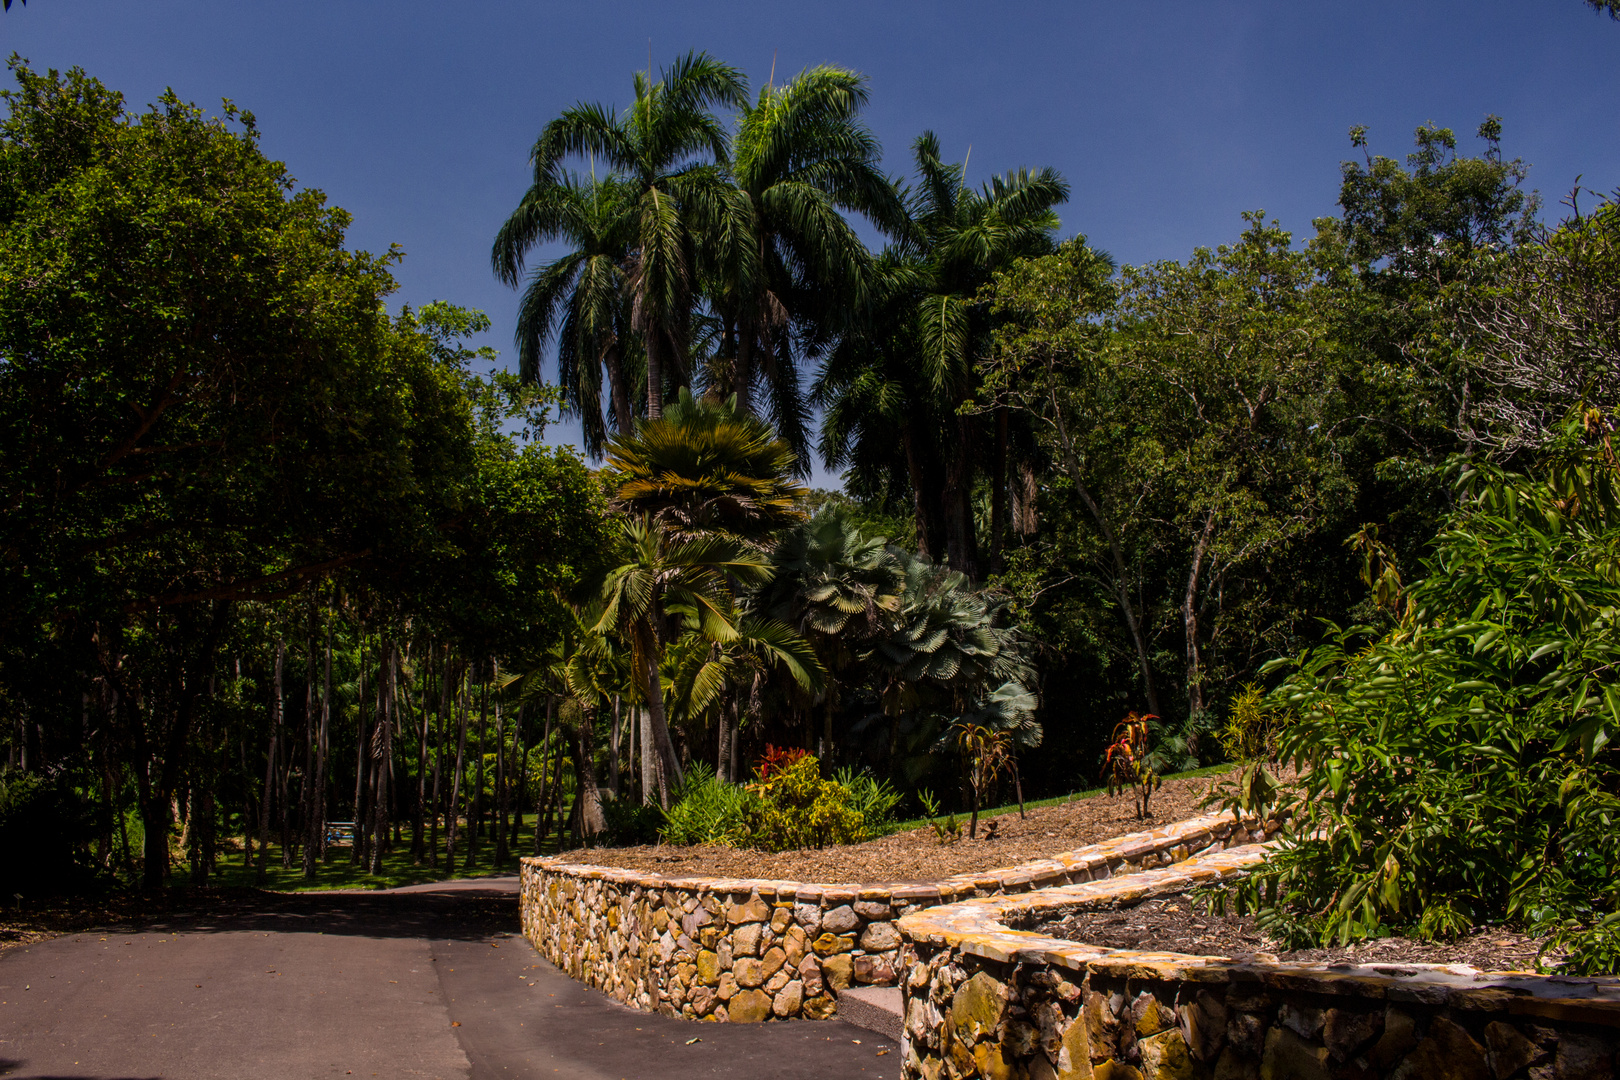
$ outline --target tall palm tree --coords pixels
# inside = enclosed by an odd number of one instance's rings
[[[695,296],[696,265],[694,217],[714,218],[728,186],[723,167],[730,157],[727,130],[710,110],[716,106],[739,107],[747,100],[742,74],[703,53],[692,52],[675,62],[654,82],[649,71],[634,76],[634,103],[618,114],[599,104],[580,102],[546,124],[531,152],[535,189],[566,183],[565,161],[584,157],[615,174],[623,185],[633,221],[633,237],[623,269],[630,303],[630,322],[646,350],[647,417],[661,416],[667,377],[684,377],[688,328]]]
[[[516,331],[521,378],[538,381],[542,350],[555,332],[558,337],[558,379],[567,413],[581,419],[586,452],[599,458],[606,434],[600,393],[604,375],[609,386],[613,427],[620,435],[633,431],[633,373],[625,366],[634,351],[628,278],[638,219],[631,185],[616,177],[585,181],[568,174],[559,181],[548,172],[538,176],[496,236],[491,258],[498,278],[515,287],[521,282],[527,253],[538,243],[564,241],[568,250],[531,273],[520,302]]]
[[[883,229],[899,229],[905,222],[896,186],[879,169],[880,146],[858,117],[868,98],[864,76],[841,68],[818,65],[803,72],[781,87],[769,84],[739,110],[730,172],[735,186],[719,209],[723,217],[708,224],[709,300],[724,322],[729,343],[729,387],[743,412],[753,414],[756,383],[766,391],[767,413],[779,432],[805,458],[807,410],[799,386],[793,345],[825,338],[829,323],[861,301],[868,253],[843,212],[859,213]]]
[[[985,420],[967,407],[978,389],[978,363],[986,354],[994,322],[981,292],[994,274],[1013,260],[1052,251],[1059,222],[1054,207],[1068,200],[1068,184],[1052,169],[1012,171],[973,190],[965,181],[965,165],[944,162],[937,138],[929,131],[914,142],[915,184],[905,192],[908,225],[884,261],[887,282],[870,309],[877,321],[846,336],[816,386],[820,402],[839,417],[821,445],[830,466],[889,455],[892,469],[904,469],[912,487],[919,537],[929,555],[943,555],[952,567],[976,579],[980,570],[971,503],[973,482],[984,458]],[[897,429],[887,422],[862,423],[858,412],[875,405],[912,419]],[[1005,429],[998,422],[993,433],[993,462],[1005,461]],[[875,439],[869,446],[838,444],[839,437]],[[1004,486],[1005,476],[992,476],[992,484]]]

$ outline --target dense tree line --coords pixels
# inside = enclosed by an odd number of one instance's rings
[[[140,114],[82,72],[37,74],[18,62],[0,137],[0,705],[6,714],[0,834],[34,835],[48,818],[82,871],[206,880],[226,851],[264,877],[270,857],[319,877],[337,821],[353,823],[345,857],[377,873],[391,849],[436,868],[563,843],[644,836],[693,770],[741,782],[770,748],[795,747],[958,804],[1093,786],[1108,733],[1127,712],[1151,713],[1156,768],[1219,760],[1217,732],[1268,661],[1319,641],[1322,623],[1377,621],[1384,573],[1418,565],[1457,504],[1455,461],[1534,462],[1572,411],[1615,408],[1613,203],[1548,228],[1494,117],[1479,126],[1480,154],[1460,154],[1454,132],[1426,124],[1404,162],[1368,153],[1343,165],[1339,207],[1304,243],[1257,211],[1231,243],[1177,260],[1126,268],[1059,226],[1069,187],[1052,169],[1011,170],[975,188],[931,133],[914,141],[908,178],[884,173],[860,75],[824,66],[751,93],[737,70],[695,53],[659,75],[637,75],[630,107],[575,106],[545,125],[532,150],[533,181],[492,246],[494,272],[520,290],[516,374],[467,342],[489,322],[444,302],[388,314],[393,259],[345,249],[346,217],[259,152],[254,117],[227,105],[218,119],[169,96]],[[591,461],[538,445],[553,405],[579,418]],[[813,454],[845,477],[837,495],[803,487]]]

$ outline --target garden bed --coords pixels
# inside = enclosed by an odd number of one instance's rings
[[[979,820],[979,839],[967,839],[965,815],[961,840],[943,844],[929,825],[863,843],[818,849],[771,853],[708,845],[685,846],[655,845],[621,848],[602,848],[566,853],[570,860],[591,865],[648,871],[668,876],[692,875],[844,883],[883,881],[935,882],[956,875],[1018,865],[1128,834],[1206,814],[1200,803],[1216,776],[1168,780],[1152,798],[1147,819],[1137,819],[1130,795],[1096,795],[1060,804],[1029,809],[1023,818],[1015,811]]]
[[[1388,964],[1465,964],[1484,971],[1535,971],[1543,939],[1499,927],[1482,929],[1452,942],[1425,942],[1403,937],[1384,937],[1340,948],[1284,949],[1258,929],[1252,916],[1210,913],[1204,900],[1183,895],[1148,900],[1131,907],[1082,911],[1033,929],[1052,937],[1107,948],[1235,958],[1263,957],[1286,962],[1365,965]]]

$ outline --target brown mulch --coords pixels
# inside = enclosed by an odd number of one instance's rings
[[[1057,805],[1029,809],[1022,820],[1016,810],[980,820],[977,840],[967,838],[967,818],[962,815],[962,839],[943,845],[929,825],[859,844],[777,853],[712,846],[651,845],[566,852],[565,856],[578,863],[644,870],[665,875],[778,879],[831,884],[893,881],[932,882],[963,873],[992,870],[1037,860],[1124,834],[1151,829],[1211,812],[1198,804],[1217,776],[1166,781],[1150,800],[1150,815],[1138,820],[1130,795],[1096,795]]]
[[[1525,935],[1504,927],[1486,927],[1453,942],[1425,942],[1402,937],[1379,938],[1341,948],[1283,949],[1257,929],[1253,917],[1211,914],[1204,900],[1183,895],[1146,901],[1130,908],[1083,911],[1040,928],[1040,933],[1100,947],[1238,958],[1260,954],[1283,961],[1361,965],[1411,963],[1432,964],[1466,964],[1482,970],[1534,971],[1544,938]]]

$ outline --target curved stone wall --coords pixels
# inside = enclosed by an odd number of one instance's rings
[[[906,1078],[1034,1080],[1614,1080],[1620,1056],[1620,980],[1558,978],[1525,973],[1484,973],[1463,965],[1324,965],[1213,958],[1107,949],[1051,938],[1025,929],[1085,908],[1125,906],[1238,875],[1264,855],[1261,844],[1200,855],[1168,868],[1015,896],[974,898],[905,915],[897,925],[912,960],[904,977],[903,1071]]]
[[[786,1018],[825,1019],[836,1013],[838,992],[853,984],[894,985],[908,960],[895,921],[925,909],[966,899],[1108,879],[1263,838],[1257,823],[1238,824],[1230,815],[1212,815],[1147,832],[1133,834],[1029,864],[929,883],[814,884],[791,881],[668,876],[571,862],[568,857],[526,858],[521,861],[521,905],[523,933],[542,955],[573,977],[635,1007],[695,1019],[750,1022]]]

